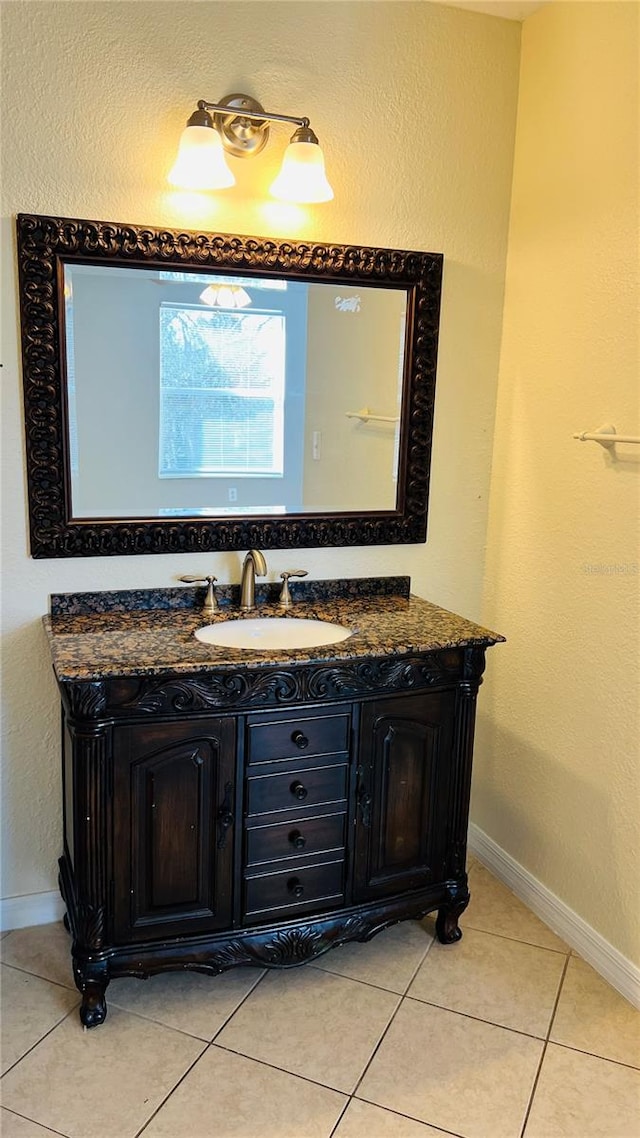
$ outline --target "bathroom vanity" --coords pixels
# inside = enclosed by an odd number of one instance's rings
[[[59,879],[71,934],[74,977],[83,998],[79,1017],[87,1027],[102,1023],[106,1014],[105,990],[111,979],[187,968],[215,974],[235,966],[289,967],[308,961],[346,942],[367,939],[394,922],[437,911],[437,936],[445,944],[460,938],[458,919],[469,900],[465,863],[475,706],[487,647],[503,638],[411,595],[407,578],[299,584],[289,616],[331,620],[355,630],[344,642],[314,649],[258,651],[214,647],[199,642],[201,592],[193,589],[147,593],[58,595],[45,622],[62,701],[64,840]],[[280,615],[267,586],[262,588],[259,615]],[[241,616],[228,589],[219,619]]]

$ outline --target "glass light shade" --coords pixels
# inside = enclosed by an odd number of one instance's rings
[[[199,190],[221,189],[235,185],[235,178],[227,164],[221,139],[216,129],[209,126],[192,125],[184,128],[180,140],[176,160],[168,176],[169,183],[184,189]]]
[[[206,287],[200,295],[200,301],[210,306],[216,306],[228,308],[243,308],[252,304],[251,298],[244,288],[238,285],[217,285],[213,284]]]
[[[280,171],[271,187],[271,194],[281,200],[300,203],[317,203],[332,200],[334,196],[333,191],[326,177],[323,151],[318,143],[302,141],[292,141],[288,145],[284,155]]]

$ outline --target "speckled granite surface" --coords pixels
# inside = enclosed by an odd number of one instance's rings
[[[313,649],[243,650],[204,645],[193,637],[195,630],[206,623],[199,610],[170,608],[49,615],[43,619],[51,649],[55,673],[59,681],[97,680],[117,676],[131,676],[202,673],[214,668],[251,668],[284,663],[292,664],[376,657],[413,655],[445,648],[489,645],[502,641],[504,637],[413,595],[329,596],[324,599],[298,600],[292,608],[284,611],[271,603],[260,604],[248,617],[280,616],[322,619],[353,628],[352,637],[338,644]],[[226,607],[215,620],[244,617],[237,609]]]
[[[183,586],[153,589],[51,594],[50,611],[52,615],[74,615],[139,610],[173,610],[201,608],[206,594],[206,586]],[[409,596],[410,580],[409,576],[377,577],[319,580],[310,581],[292,578],[290,582],[290,591],[294,600],[317,601],[333,598],[387,596],[392,595]],[[255,590],[257,604],[277,603],[283,582],[262,583],[257,579]],[[240,602],[240,585],[216,584],[216,596],[221,607],[238,606]]]

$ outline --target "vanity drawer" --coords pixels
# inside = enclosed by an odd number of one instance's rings
[[[321,803],[336,802],[344,802],[346,807],[348,765],[343,763],[338,765],[317,766],[299,770],[295,773],[277,774],[253,777],[247,780],[247,813],[250,815],[287,810],[290,814],[299,811],[301,807],[314,807]]]
[[[331,850],[343,850],[345,842],[345,813],[338,813],[321,816],[296,818],[296,820],[248,829],[246,836],[246,860],[248,865],[284,859],[291,857],[304,857]]]
[[[340,904],[344,899],[345,862],[340,860],[317,865],[246,877],[244,913],[245,917],[262,919],[284,910],[287,915],[312,904],[324,903]]]
[[[254,764],[321,754],[348,752],[350,740],[350,715],[346,710],[333,713],[304,717],[299,714],[263,722],[249,722],[247,730],[247,763]]]

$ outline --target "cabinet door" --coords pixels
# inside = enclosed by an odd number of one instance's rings
[[[455,691],[445,691],[378,700],[363,705],[358,766],[354,896],[356,901],[378,898],[425,886],[442,875],[446,840],[446,816],[455,709]]]
[[[231,924],[235,763],[235,728],[233,719],[205,719],[198,721],[122,727],[115,731],[114,844],[114,906],[116,939],[137,940],[224,928]]]

